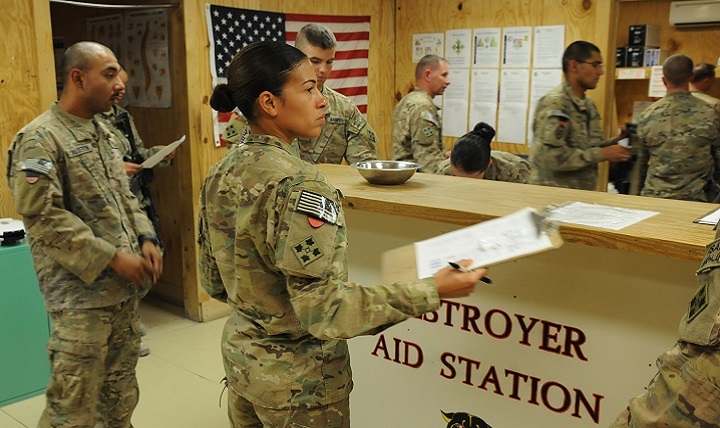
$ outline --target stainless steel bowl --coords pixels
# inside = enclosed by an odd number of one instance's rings
[[[416,171],[421,165],[416,163],[404,161],[376,160],[364,161],[353,163],[351,166],[357,169],[362,177],[372,184],[387,185],[394,185],[401,184],[408,180]]]

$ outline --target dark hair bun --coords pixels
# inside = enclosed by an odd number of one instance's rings
[[[495,131],[493,127],[488,124],[484,122],[478,122],[471,133],[478,135],[482,138],[488,140],[486,141],[491,141],[495,135]]]
[[[210,106],[215,110],[219,112],[231,112],[236,107],[232,99],[230,89],[227,84],[218,84],[214,89],[212,95],[210,99]]]

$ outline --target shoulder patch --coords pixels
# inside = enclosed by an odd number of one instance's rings
[[[319,194],[305,190],[302,191],[295,207],[296,211],[304,213],[310,216],[334,225],[337,224],[339,209],[338,205],[333,201]]]
[[[428,126],[423,129],[423,134],[428,138],[434,135],[435,135],[435,128],[432,126]]]
[[[437,120],[431,113],[426,111],[426,112],[423,113],[422,118],[424,120],[436,126],[437,127],[439,127],[438,121]]]
[[[318,245],[314,237],[311,235],[292,245],[292,250],[295,255],[303,267],[324,256]]]
[[[49,160],[37,158],[33,158],[31,159],[26,159],[21,168],[22,171],[35,173],[45,175],[47,176],[53,168],[53,163]]]
[[[550,117],[556,117],[562,122],[566,123],[570,119],[568,115],[563,112],[563,111],[555,109],[550,112]]]
[[[690,303],[687,318],[688,323],[698,316],[709,304],[708,287],[708,283],[704,283],[702,287],[700,287]]]

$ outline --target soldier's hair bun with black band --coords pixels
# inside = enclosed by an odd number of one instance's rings
[[[235,108],[235,104],[232,100],[232,95],[229,88],[227,84],[218,84],[214,89],[212,95],[210,99],[210,106],[215,110],[219,112],[230,112]]]
[[[495,131],[493,127],[488,124],[484,122],[478,122],[471,133],[479,136],[484,139],[488,141],[492,141],[492,140],[495,135]]]

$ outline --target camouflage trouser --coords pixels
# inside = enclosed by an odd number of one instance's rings
[[[121,304],[104,308],[77,310],[65,310],[51,313],[52,331],[48,346],[51,368],[51,377],[46,393],[47,403],[38,427],[42,428],[68,427],[93,428],[98,420],[104,423],[104,428],[131,428],[131,415],[138,401],[139,393],[135,370],[139,355],[140,343],[138,305],[136,297]]]
[[[659,357],[657,363],[659,371],[651,382],[646,392],[630,401],[629,408],[624,411],[611,426],[611,428],[629,427],[633,428],[662,427],[682,428],[687,427],[702,427],[707,428],[720,427],[720,348],[699,346],[680,341],[676,346]]]
[[[327,406],[309,409],[289,409],[281,410],[265,408],[254,405],[235,392],[232,387],[228,387],[229,418],[233,428],[350,428],[349,405],[349,398]]]

